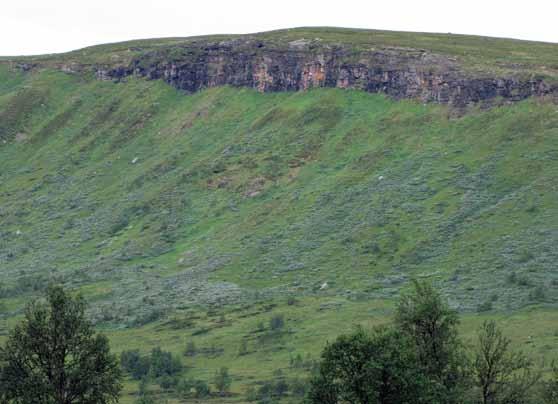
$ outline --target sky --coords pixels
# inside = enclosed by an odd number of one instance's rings
[[[330,26],[408,31],[470,34],[533,40],[558,43],[558,0],[550,0],[334,0],[260,0],[256,1],[242,0],[1,0],[3,4],[0,9],[0,55],[25,55],[63,52],[97,44],[144,38],[173,37],[229,33],[249,33],[303,26]]]

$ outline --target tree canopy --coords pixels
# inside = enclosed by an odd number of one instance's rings
[[[335,342],[327,346],[323,353],[319,373],[313,381],[309,395],[310,401],[314,403],[332,404],[340,402],[375,404],[388,404],[392,403],[409,404],[428,403],[429,382],[417,365],[417,357],[411,340],[399,331],[392,328],[379,328],[370,333],[360,329],[351,334],[339,337]]]
[[[85,300],[80,296],[72,296],[60,287],[50,287],[47,292],[46,301],[35,301],[27,306],[23,321],[12,330],[6,343],[0,350],[0,394],[3,402],[15,404],[105,404],[117,402],[121,386],[121,373],[117,360],[110,352],[108,339],[104,335],[95,333],[91,324],[85,317]]]
[[[446,302],[430,283],[426,282],[413,281],[413,288],[408,292],[402,295],[398,304],[395,317],[395,326],[413,340],[418,358],[419,366],[430,379],[435,387],[435,402],[451,403],[457,400],[465,378],[464,374],[467,363],[458,334],[459,319],[456,311],[451,309]]]
[[[457,326],[459,322],[457,315],[431,285],[425,282],[414,282],[412,290],[402,295],[396,310],[395,321],[389,326],[377,327],[370,331],[359,328],[351,334],[339,336],[335,342],[327,345],[322,354],[319,370],[312,380],[308,397],[310,403],[321,404],[351,403],[358,404],[450,404],[454,403],[513,404],[534,403],[534,387],[539,381],[539,374],[533,370],[532,362],[525,355],[510,350],[510,340],[503,335],[493,322],[486,322],[478,333],[478,342],[474,350],[467,353],[459,338]],[[546,402],[554,404],[558,383],[550,379],[545,385],[544,393]],[[555,377],[558,381],[558,369]]]

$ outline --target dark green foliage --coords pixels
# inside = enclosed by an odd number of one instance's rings
[[[540,384],[541,373],[535,369],[533,362],[521,352],[511,350],[510,341],[496,326],[494,321],[486,321],[480,330],[472,361],[468,360],[457,333],[458,318],[429,283],[414,282],[414,289],[401,297],[396,314],[395,328],[377,328],[370,334],[360,329],[353,334],[341,336],[324,350],[319,370],[312,380],[308,397],[309,401],[315,403],[430,403],[532,404],[543,401],[555,404],[558,396],[558,368],[553,367],[554,376]],[[291,359],[291,367],[297,364],[302,360],[299,356]]]
[[[306,380],[298,379],[300,378],[296,378],[289,381],[289,389],[294,397],[304,397],[306,394],[308,390],[308,383]]]
[[[283,315],[274,315],[270,320],[270,329],[273,331],[281,330],[284,326],[285,325],[285,321]]]
[[[377,404],[406,403],[432,403],[430,395],[431,387],[421,368],[412,340],[400,331],[389,328],[379,328],[370,333],[360,329],[352,334],[339,337],[333,344],[327,346],[322,355],[322,360],[318,375],[312,380],[308,397],[312,403],[332,404],[340,402]]]
[[[123,351],[120,356],[120,362],[123,369],[131,374],[133,378],[137,380],[141,379],[146,376],[149,372],[150,366],[150,362],[149,358],[140,356],[139,350],[134,350],[130,351]]]
[[[94,333],[92,326],[85,316],[85,302],[80,296],[72,297],[60,287],[52,287],[47,290],[46,302],[36,301],[27,306],[24,320],[12,331],[6,344],[0,351],[1,370],[0,375],[0,393],[8,403],[20,404],[41,403],[65,404],[78,403],[106,403],[117,402],[121,386],[121,375],[117,360],[110,352],[108,340],[104,335]]]
[[[478,342],[473,363],[473,372],[477,386],[480,391],[481,402],[485,404],[529,403],[529,394],[537,383],[540,375],[534,370],[532,362],[521,352],[514,352],[510,350],[510,341],[496,326],[495,321],[487,321],[482,326],[478,335]]]
[[[158,379],[158,383],[161,388],[165,390],[168,390],[177,387],[179,380],[176,376],[170,376],[166,375],[164,376],[163,376]]]
[[[528,287],[532,284],[530,280],[526,275],[522,275],[517,278],[517,284],[524,287]]]
[[[227,394],[232,383],[232,378],[229,373],[228,368],[222,367],[214,374],[214,384],[218,392],[221,396],[225,396]]]
[[[274,402],[275,400],[274,393],[274,389],[273,382],[271,381],[265,381],[258,389],[257,394],[257,398],[260,403],[267,403]]]
[[[176,380],[176,384],[173,385],[179,397],[184,398],[189,398],[194,397],[201,398],[209,396],[211,392],[209,386],[206,381],[190,378],[188,379]]]
[[[203,398],[208,396],[212,393],[211,392],[209,385],[205,381],[201,380],[197,380],[194,382],[195,396],[198,398]]]
[[[275,383],[274,388],[274,395],[279,398],[283,397],[284,396],[288,393],[289,389],[289,387],[288,383],[284,380],[280,380]]]
[[[206,381],[202,380],[188,379],[179,380],[175,386],[178,395],[183,398],[188,398],[193,396],[197,398],[204,398],[209,396],[211,392],[209,386]]]
[[[273,403],[278,402],[283,398],[288,395],[289,385],[284,379],[281,378],[275,381],[272,380],[266,381],[256,390],[252,388],[247,394],[248,401],[254,401],[258,400],[259,403]],[[298,396],[299,398],[305,395],[303,394]]]
[[[455,402],[463,385],[466,362],[458,336],[457,328],[459,320],[456,312],[450,308],[430,283],[425,282],[413,281],[413,289],[401,297],[396,311],[395,322],[396,326],[412,340],[418,356],[419,367],[428,377],[435,387],[434,396],[436,401],[446,403]]]
[[[183,367],[179,358],[172,355],[172,353],[164,351],[159,347],[152,349],[150,356],[145,357],[141,356],[138,350],[124,351],[121,353],[120,360],[122,368],[129,373],[136,380],[144,379],[148,376],[155,378],[162,385],[169,385],[165,388],[175,387],[176,383],[175,376],[182,371]]]
[[[184,398],[189,396],[194,386],[194,381],[191,379],[181,379],[176,386],[176,390],[179,396]]]
[[[151,351],[150,364],[150,373],[153,377],[157,378],[165,376],[172,376],[177,374],[181,372],[183,367],[179,358],[172,355],[172,353],[164,351],[158,346]]]
[[[298,302],[296,298],[291,296],[287,300],[287,304],[290,306],[296,305]]]

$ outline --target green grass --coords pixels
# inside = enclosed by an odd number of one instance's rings
[[[215,88],[186,96],[161,82],[132,79],[119,84],[48,70],[23,75],[0,66],[0,264],[2,280],[0,333],[20,319],[24,303],[37,296],[50,280],[83,292],[91,303],[90,316],[110,337],[115,350],[138,348],[146,353],[156,344],[180,354],[192,338],[198,347],[223,347],[222,356],[184,358],[188,374],[210,380],[217,367],[228,366],[234,378],[232,401],[240,402],[247,387],[272,378],[279,367],[289,378],[306,372],[288,369],[289,358],[298,353],[316,358],[324,343],[357,324],[369,326],[387,321],[395,298],[412,277],[429,278],[464,316],[463,330],[468,337],[486,316],[498,318],[517,344],[537,356],[556,357],[558,280],[558,237],[558,110],[555,104],[532,100],[454,118],[446,107],[390,100],[380,95],[336,89],[322,89],[296,93],[261,94],[249,89]],[[286,317],[286,331],[273,339],[256,329],[279,312]],[[132,402],[137,383],[127,382],[124,402]],[[249,355],[237,356],[241,339],[247,339]],[[492,301],[492,311],[477,314],[478,306]],[[297,297],[297,304],[287,305],[288,297]]]

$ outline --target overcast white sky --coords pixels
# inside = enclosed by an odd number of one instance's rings
[[[260,0],[256,1],[240,0],[0,0],[0,55],[38,54],[67,51],[96,44],[142,38],[197,35],[221,33],[246,33],[301,26],[335,26],[412,31],[447,32],[558,42],[558,0],[334,0]]]

